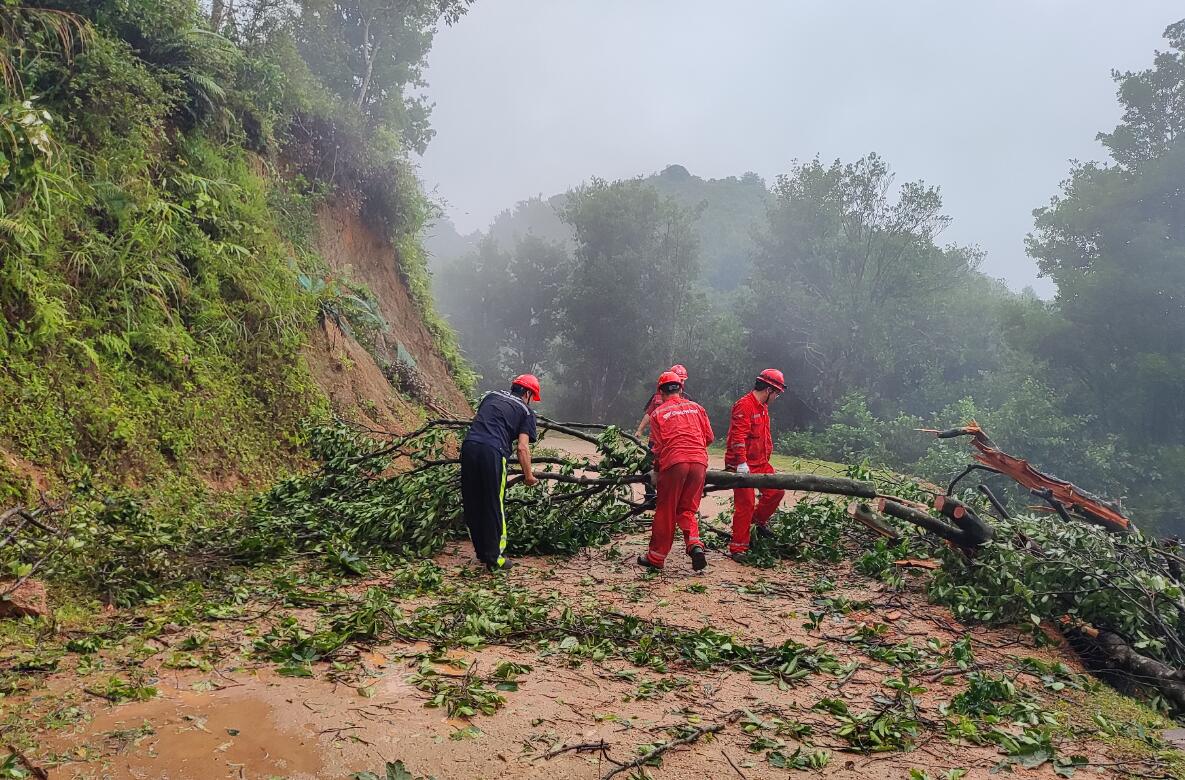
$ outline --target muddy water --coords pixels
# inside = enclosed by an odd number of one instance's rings
[[[270,684],[262,679],[245,677],[221,691],[202,693],[172,688],[167,681],[159,685],[160,696],[148,702],[127,704],[98,711],[93,721],[75,739],[53,740],[43,746],[77,756],[82,751],[109,754],[96,763],[71,763],[50,771],[51,778],[87,778],[96,777],[159,778],[266,777],[317,778],[323,764],[316,734],[310,728],[301,703],[309,694],[308,686]],[[153,733],[143,735],[146,723]]]

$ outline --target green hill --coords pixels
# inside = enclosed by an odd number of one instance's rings
[[[384,96],[356,102],[343,93],[326,56],[352,54],[338,31],[313,28],[301,17],[249,9],[223,18],[218,32],[190,0],[63,2],[54,11],[9,5],[0,10],[5,38],[1,64],[12,88],[0,101],[0,504],[66,500],[70,524],[95,567],[86,576],[103,578],[103,556],[151,558],[153,550],[183,546],[195,523],[209,523],[227,490],[263,483],[299,460],[299,423],[337,413],[394,431],[415,423],[425,403],[462,412],[468,404],[459,388],[471,381],[448,331],[433,313],[418,235],[428,209],[406,159],[425,131],[414,100],[405,99],[398,79],[384,83]],[[401,54],[414,66],[426,52],[437,16],[401,20],[420,36]],[[399,362],[428,380],[394,387],[385,378]],[[2,561],[23,572],[29,552],[9,546]]]

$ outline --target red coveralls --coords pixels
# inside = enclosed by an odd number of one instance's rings
[[[757,399],[754,393],[750,392],[735,403],[732,410],[725,455],[725,468],[733,469],[742,462],[748,463],[751,474],[770,474],[775,472],[769,461],[772,449],[768,406]],[[783,490],[764,489],[760,491],[760,501],[755,503],[755,490],[751,488],[736,488],[734,492],[734,515],[731,541],[729,547],[730,553],[742,553],[749,549],[751,522],[765,526],[785,495]]]
[[[658,469],[657,500],[647,558],[656,566],[662,567],[673,545],[676,527],[682,530],[688,551],[693,546],[702,546],[699,534],[697,512],[703,489],[708,460],[706,447],[715,439],[706,412],[699,404],[676,396],[651,412],[651,431]]]

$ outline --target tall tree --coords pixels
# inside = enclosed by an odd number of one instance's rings
[[[1185,59],[1181,56],[1185,48],[1185,18],[1167,27],[1163,34],[1170,44],[1170,50],[1156,53],[1153,67],[1137,72],[1113,72],[1113,77],[1119,85],[1119,99],[1125,111],[1120,123],[1111,133],[1100,133],[1098,137],[1109,150],[1115,161],[1124,168],[1132,168],[1142,162],[1154,160],[1170,150],[1185,131]]]
[[[799,165],[775,181],[767,228],[761,236],[748,289],[746,319],[751,352],[764,362],[789,368],[800,405],[795,422],[806,422],[828,413],[841,396],[853,389],[864,389],[897,401],[910,378],[922,376],[945,353],[947,360],[964,360],[944,343],[953,331],[935,327],[974,272],[981,256],[975,249],[938,246],[936,237],[948,224],[937,188],[910,181],[894,191],[894,177],[885,162],[874,153],[853,163],[822,164],[818,159]]]
[[[560,302],[562,292],[571,272],[569,255],[563,246],[529,234],[517,240],[509,266],[508,297],[502,308],[503,330],[502,368],[506,374],[525,372],[540,374],[548,370],[554,341],[563,318]]]
[[[431,135],[427,122],[428,107],[421,98],[405,95],[405,87],[424,87],[423,66],[439,22],[454,23],[467,11],[473,0],[301,0],[297,37],[303,55],[312,70],[337,94],[373,119],[390,125],[403,132],[410,147],[422,152]]]
[[[665,362],[674,358],[674,339],[679,319],[685,315],[698,271],[698,244],[690,214],[671,201],[660,198],[656,191],[637,180],[613,182],[595,180],[571,193],[562,217],[574,228],[576,243],[573,271],[563,302],[564,315],[561,330],[563,345],[561,375],[567,389],[566,410],[590,419],[630,420],[637,398],[652,380],[648,375],[656,358]]]
[[[1012,330],[1013,339],[1036,352],[1069,389],[1073,412],[1091,414],[1109,433],[1120,434],[1135,446],[1180,444],[1185,438],[1185,256],[1185,136],[1185,19],[1165,30],[1172,49],[1158,53],[1152,67],[1141,72],[1116,74],[1124,116],[1114,131],[1100,135],[1116,164],[1082,164],[1075,167],[1061,194],[1035,213],[1036,230],[1027,243],[1042,272],[1058,284],[1058,294],[1050,307],[1031,307]]]
[[[562,313],[560,297],[571,272],[570,259],[563,246],[528,234],[516,242],[512,252],[503,251],[495,238],[487,235],[469,255],[445,264],[438,273],[434,287],[441,310],[461,336],[463,348],[474,367],[483,378],[482,387],[488,389],[503,387],[507,376],[525,372],[540,374],[547,372]]]
[[[500,249],[496,240],[486,237],[472,253],[442,266],[437,273],[434,288],[438,306],[460,336],[462,348],[475,371],[483,378],[482,385],[486,390],[503,384],[501,353],[505,342],[504,314],[509,297],[511,256]]]

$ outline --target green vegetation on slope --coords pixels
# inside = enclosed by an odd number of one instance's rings
[[[349,64],[347,35],[306,25],[312,15],[249,8],[212,31],[194,0],[55,2],[52,9],[4,6],[3,59],[15,79],[0,104],[0,503],[36,500],[38,487],[75,502],[65,522],[78,533],[71,541],[95,563],[84,577],[114,591],[133,590],[135,580],[113,572],[126,564],[151,569],[156,550],[185,551],[190,533],[229,511],[217,492],[271,476],[299,458],[298,423],[309,416],[325,418],[329,408],[299,354],[307,335],[325,309],[350,314],[347,298],[367,295],[347,280],[315,289],[306,280],[329,275],[311,248],[315,209],[325,197],[352,198],[401,252],[401,271],[438,345],[463,385],[468,376],[450,332],[433,311],[417,235],[431,212],[412,175],[405,154],[427,141],[426,113],[402,89],[415,79],[439,17],[453,18],[465,8],[426,2],[385,20],[381,35],[404,36],[400,54],[376,69],[375,93],[354,102],[335,89]],[[21,551],[8,549],[6,563],[23,572]],[[60,24],[80,32],[62,40]]]

